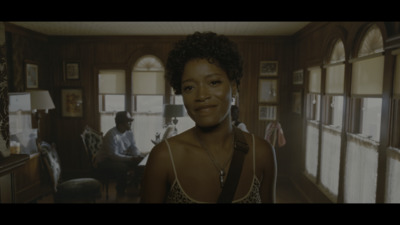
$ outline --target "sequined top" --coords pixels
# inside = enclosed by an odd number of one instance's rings
[[[167,140],[165,140],[168,148],[175,176],[175,179],[168,193],[166,201],[168,203],[208,203],[204,202],[198,201],[192,198],[188,195],[186,193],[180,184],[175,167],[173,158],[171,150],[169,144]],[[250,188],[247,194],[243,197],[239,199],[233,200],[232,204],[233,203],[261,203],[260,191],[259,190],[261,185],[259,180],[255,174],[255,154],[254,139],[254,135],[252,135],[253,145],[253,180]]]

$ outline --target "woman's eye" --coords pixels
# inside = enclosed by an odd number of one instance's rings
[[[193,86],[184,86],[183,89],[184,92],[188,92],[192,90],[193,88]]]
[[[213,80],[215,81],[211,81],[210,84],[213,86],[215,86],[223,82],[219,80]]]

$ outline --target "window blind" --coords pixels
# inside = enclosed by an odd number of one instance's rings
[[[351,93],[353,95],[382,95],[383,82],[384,62],[384,57],[382,54],[381,56],[369,58],[364,59],[353,62],[352,80],[352,84]]]
[[[99,93],[102,94],[125,94],[125,71],[123,70],[100,70],[99,73]]]
[[[320,93],[321,91],[321,68],[319,67],[310,67],[312,68],[308,68],[309,72],[309,92],[312,93]]]
[[[343,94],[344,92],[344,81],[345,65],[343,64],[337,64],[339,65],[329,66],[327,67],[326,72],[325,90],[327,94]]]
[[[132,86],[133,90],[133,94],[149,94],[164,95],[165,93],[165,89],[164,72],[162,71],[134,71],[133,73]]]

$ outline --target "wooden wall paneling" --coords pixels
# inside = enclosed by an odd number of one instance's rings
[[[240,116],[242,120],[247,126],[250,131],[256,133],[255,127],[256,120],[258,120],[258,95],[256,91],[258,86],[257,83],[259,74],[258,70],[253,68],[258,68],[259,62],[260,61],[257,51],[253,51],[251,44],[247,43],[241,43],[239,48],[242,48],[241,53],[243,58],[244,64],[244,73],[239,89],[239,102]]]
[[[281,41],[280,39],[277,44],[283,49],[276,52],[279,62],[279,103],[278,110],[279,116],[278,118],[284,133],[286,139],[287,135],[285,133],[288,129],[289,126],[293,126],[293,124],[289,123],[287,118],[291,117],[291,101],[290,101],[292,93],[291,83],[292,79],[292,72],[294,71],[293,64],[293,46],[292,39],[288,38]],[[289,176],[291,168],[292,162],[292,157],[294,149],[289,149],[287,145],[280,147],[276,146],[277,155],[278,163],[281,163],[280,172],[278,171],[280,175]],[[287,139],[287,142],[292,140]]]
[[[287,84],[289,73],[291,77],[292,66],[293,54],[293,48],[292,39],[286,38],[275,38],[266,37],[262,38],[256,38],[237,41],[241,53],[244,61],[244,76],[242,79],[240,87],[240,97],[239,104],[241,120],[247,125],[249,131],[262,138],[264,138],[265,132],[265,128],[269,121],[262,121],[258,120],[258,109],[259,105],[266,105],[266,104],[258,102],[258,84],[260,77],[260,62],[269,60],[274,61],[278,61],[278,76],[275,78],[278,79],[279,101],[276,105],[278,106],[279,121],[283,127],[287,126],[286,121],[287,110],[290,108],[288,98],[289,94],[288,93],[290,88]],[[290,164],[290,152],[286,150],[286,146],[279,149],[276,145],[276,152],[278,164],[278,170],[279,176],[286,174]]]

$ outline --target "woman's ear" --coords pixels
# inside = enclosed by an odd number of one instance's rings
[[[234,81],[231,82],[232,92],[232,98],[235,98],[238,92],[238,88],[236,82]]]

